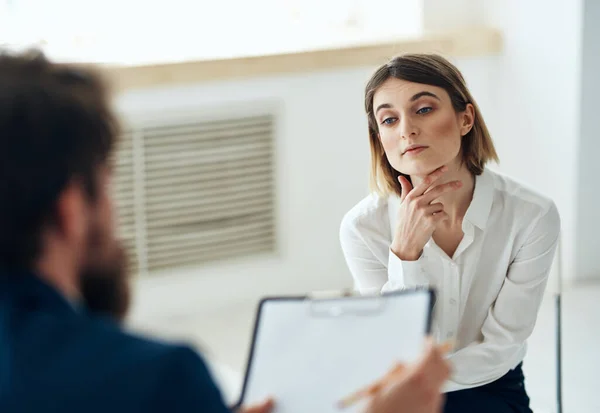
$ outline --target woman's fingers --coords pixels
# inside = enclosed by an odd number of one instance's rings
[[[444,211],[440,211],[442,212],[436,212],[436,213],[432,215],[431,219],[432,219],[433,224],[437,226],[439,223],[448,219],[449,219],[449,215]]]
[[[449,218],[449,216],[443,209],[443,204],[439,203],[434,203],[427,206],[423,209],[425,216],[428,220],[429,225],[435,227],[441,222]]]
[[[401,203],[411,191],[413,188],[407,178],[401,175],[398,178],[399,181],[401,186]]]
[[[414,198],[418,197],[424,194],[427,190],[429,188],[446,172],[448,168],[446,166],[442,166],[431,173],[418,185],[412,190],[410,196]]]
[[[442,184],[440,184],[434,187],[429,191],[421,196],[419,199],[423,204],[428,204],[438,198],[443,194],[451,191],[456,190],[462,187],[462,182],[460,181],[456,180]]]
[[[426,205],[423,209],[425,215],[431,215],[443,212],[444,208],[442,203],[433,203],[429,205]]]

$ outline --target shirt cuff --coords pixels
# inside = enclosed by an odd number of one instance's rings
[[[388,282],[385,287],[385,291],[392,291],[406,288],[425,287],[429,287],[429,283],[426,276],[424,266],[424,253],[415,261],[406,261],[402,260],[389,249],[388,269]]]

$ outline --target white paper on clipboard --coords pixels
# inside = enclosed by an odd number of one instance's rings
[[[310,299],[306,297],[290,297],[268,298],[261,301],[257,315],[252,345],[240,403],[247,405],[261,402],[268,397],[273,397],[276,402],[275,413],[328,413],[339,412],[337,404],[340,399],[380,378],[392,368],[396,362],[412,362],[418,359],[423,350],[425,335],[429,333],[434,295],[430,289],[402,291],[378,296],[348,297],[329,299]],[[348,412],[362,411],[365,407],[360,403],[343,411]]]

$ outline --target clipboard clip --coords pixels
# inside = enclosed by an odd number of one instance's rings
[[[339,317],[348,315],[355,316],[369,316],[381,312],[384,308],[386,304],[385,299],[380,296],[362,296],[357,294],[351,290],[337,290],[333,291],[318,291],[308,294],[306,298],[310,300],[309,311],[312,317]]]
[[[349,289],[344,289],[342,290],[325,290],[315,291],[308,293],[307,298],[314,300],[333,299],[347,297],[358,296],[353,290]]]

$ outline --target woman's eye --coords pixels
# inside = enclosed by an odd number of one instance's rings
[[[382,122],[382,124],[386,125],[390,125],[394,123],[397,119],[398,118],[390,117],[389,118],[385,118]]]
[[[417,114],[424,114],[428,113],[433,110],[431,107],[426,107],[419,109],[417,112]]]

